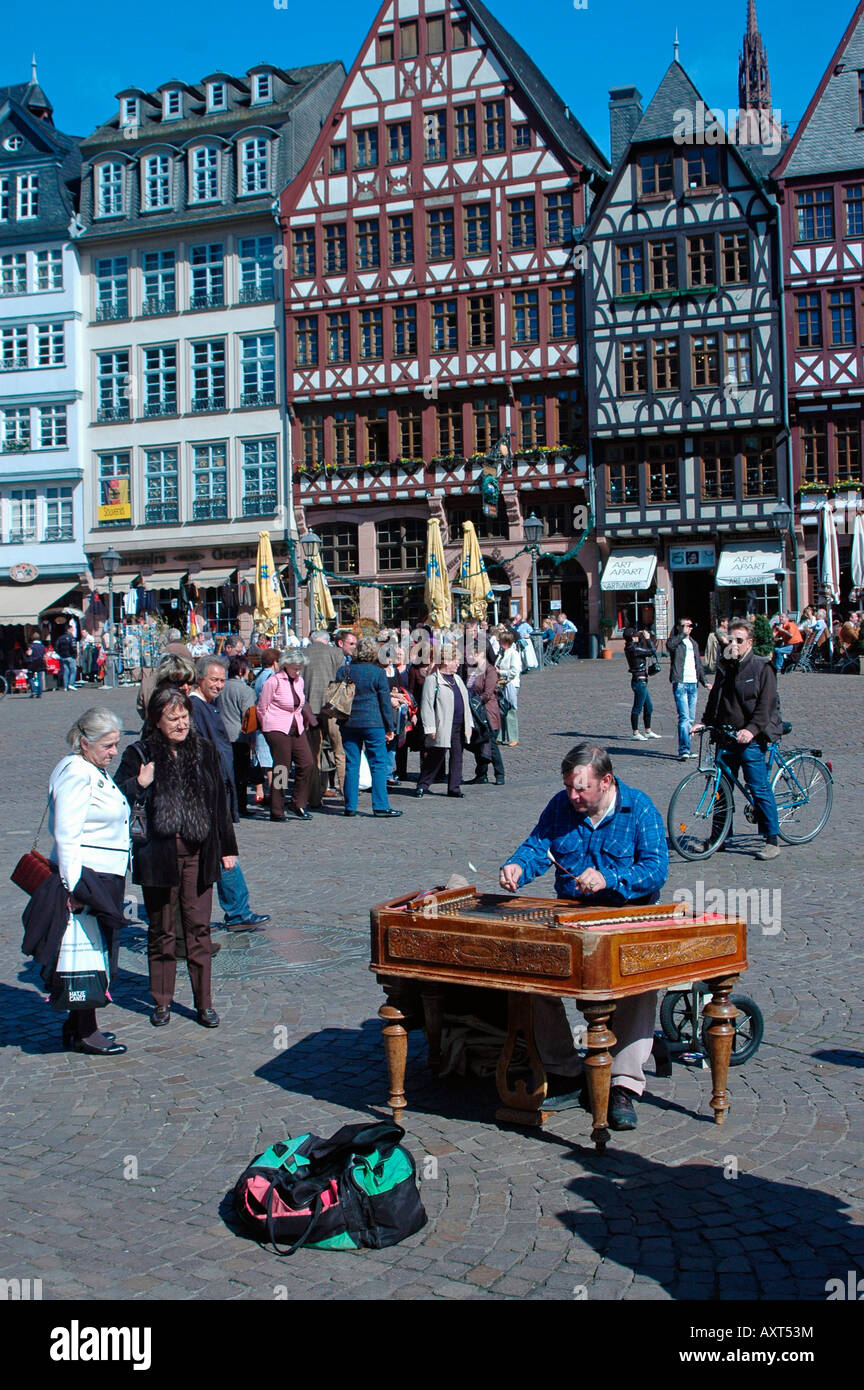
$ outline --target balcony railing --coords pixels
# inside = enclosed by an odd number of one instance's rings
[[[51,542],[72,541],[74,538],[74,532],[71,524],[67,526],[55,527],[46,527],[44,532],[43,539],[44,542]]]
[[[4,281],[0,287],[0,295],[5,296],[10,296],[26,294],[26,276],[25,278],[14,282],[10,281]]]
[[[10,530],[9,535],[9,544],[29,544],[36,543],[37,537],[35,528],[26,530]]]
[[[214,411],[225,409],[225,395],[223,393],[218,395],[194,395],[192,402],[192,408],[193,412]]]
[[[7,356],[0,359],[0,370],[10,371],[13,370],[22,370],[27,368],[28,364],[27,355],[11,357]]]
[[[243,517],[264,515],[275,512],[277,508],[277,494],[274,492],[248,493],[243,496]]]
[[[176,398],[159,401],[147,402],[144,406],[144,416],[148,418],[162,416],[177,414],[177,403]]]
[[[194,293],[190,299],[190,309],[202,309],[221,308],[225,306],[224,293],[219,291],[218,293]]]
[[[163,524],[177,523],[179,519],[178,503],[160,505],[154,504],[145,506],[145,522],[148,524],[165,523]]]
[[[5,454],[29,452],[32,448],[30,441],[21,439],[10,439],[2,442],[2,452]]]
[[[198,520],[218,520],[227,519],[227,499],[215,499],[203,499],[195,500],[193,504],[193,519]]]
[[[269,281],[258,285],[241,285],[239,301],[242,304],[266,301],[275,297],[273,282]]]
[[[274,405],[276,401],[275,389],[261,392],[244,392],[241,397],[241,405],[245,407],[260,407]]]
[[[124,319],[129,316],[128,301],[123,300],[115,303],[105,302],[97,305],[96,314],[96,320],[100,322],[114,320]]]
[[[148,297],[143,300],[142,311],[142,316],[152,316],[176,312],[176,300],[174,294],[161,297]]]
[[[97,411],[97,422],[129,420],[130,416],[130,411],[128,401],[119,405],[113,406],[99,407]]]

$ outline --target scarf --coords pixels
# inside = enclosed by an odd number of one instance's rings
[[[177,748],[176,756],[171,752],[172,747],[157,729],[148,741],[155,766],[153,786],[153,828],[158,836],[179,835],[188,845],[200,845],[209,837],[212,823],[212,809],[208,802],[201,747],[194,731],[191,727],[187,738]]]

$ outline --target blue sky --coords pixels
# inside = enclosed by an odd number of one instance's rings
[[[114,93],[131,84],[150,90],[173,77],[192,82],[218,67],[240,73],[260,60],[287,67],[339,58],[348,67],[379,8],[375,0],[287,0],[288,9],[274,9],[273,0],[207,0],[206,5],[185,0],[148,0],[145,5],[121,6],[114,0],[90,0],[84,9],[54,0],[6,10],[0,84],[22,81],[29,77],[31,51],[37,52],[39,77],[55,108],[55,123],[70,134],[84,135],[115,113]],[[746,19],[746,0],[695,7],[691,0],[587,0],[587,8],[576,9],[572,0],[487,0],[488,7],[531,55],[596,142],[608,153],[608,87],[635,82],[648,102],[671,59],[674,30],[679,29],[681,61],[706,101],[725,110],[737,105],[737,59]],[[794,130],[854,10],[853,0],[822,0],[817,8],[780,0],[757,0],[759,23],[769,56],[773,103]]]

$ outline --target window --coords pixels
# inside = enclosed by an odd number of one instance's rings
[[[393,33],[378,35],[378,43],[377,60],[379,64],[383,64],[392,62],[394,57],[394,38]]]
[[[324,268],[326,274],[343,273],[347,267],[347,227],[345,223],[331,223],[324,226]]]
[[[652,342],[653,384],[655,392],[678,390],[680,385],[679,351],[677,338],[656,338]]]
[[[431,261],[450,260],[454,255],[454,213],[452,208],[438,208],[427,211],[427,259]]]
[[[411,126],[409,121],[402,121],[388,125],[388,163],[405,163],[411,159]]]
[[[192,411],[220,410],[225,408],[226,400],[226,359],[224,338],[192,343]]]
[[[37,541],[37,495],[35,487],[25,489],[12,489],[10,493],[11,510],[9,542],[13,544],[33,543]]]
[[[63,274],[62,251],[52,250],[37,251],[35,260],[36,270],[36,283],[35,287],[37,291],[63,290]]]
[[[859,184],[844,187],[844,212],[845,236],[864,236],[864,185]]]
[[[467,48],[470,43],[470,31],[468,21],[453,21],[452,28],[452,47],[454,50]]]
[[[310,367],[318,365],[318,320],[316,315],[298,317],[295,321],[295,367]]]
[[[505,105],[503,101],[484,102],[483,113],[484,135],[484,153],[490,153],[505,152],[506,143]]]
[[[628,443],[620,445],[608,445],[604,453],[607,467],[607,503],[611,506],[639,506],[639,468],[636,456],[636,444]]]
[[[330,152],[330,173],[344,173],[347,169],[347,148],[346,144],[342,142],[332,144]]]
[[[660,196],[667,197],[671,195],[673,190],[673,169],[671,152],[656,152],[640,156],[637,161],[638,193],[640,197]]]
[[[720,182],[719,153],[716,147],[708,146],[696,146],[686,151],[685,184],[686,189],[693,190],[716,187]]]
[[[400,458],[405,459],[422,458],[423,449],[422,440],[422,420],[420,407],[412,405],[407,405],[396,408]]]
[[[301,461],[303,465],[314,467],[324,464],[324,429],[323,416],[319,413],[308,413],[301,416]]]
[[[829,473],[827,439],[827,427],[824,423],[808,422],[801,428],[801,473],[803,482],[823,482],[827,484],[829,480]]]
[[[360,219],[355,224],[355,254],[356,266],[357,270],[376,269],[380,267],[380,249],[379,220],[375,219]]]
[[[438,453],[442,456],[464,457],[464,447],[462,413],[461,403],[438,403],[436,415]]]
[[[688,285],[691,287],[714,287],[716,283],[714,237],[708,236],[687,237]]]
[[[519,150],[531,148],[532,140],[532,135],[530,125],[526,122],[513,123],[512,132],[513,150]]]
[[[861,480],[861,432],[860,419],[853,416],[845,417],[841,416],[834,419],[834,439],[835,447],[834,470],[834,481]]]
[[[549,290],[549,339],[560,339],[576,337],[576,296],[574,287],[555,287]]]
[[[414,571],[425,569],[426,521],[421,519],[410,518],[403,520],[397,519],[376,523],[378,569],[382,571]]]
[[[116,516],[116,511],[128,511],[130,500],[130,452],[119,452],[99,455],[98,495],[100,512],[104,507],[108,512],[107,517],[98,516],[99,527],[114,525],[130,525],[130,516]]]
[[[748,385],[752,382],[750,333],[745,332],[728,332],[724,334],[725,367],[724,381],[729,385]]]
[[[378,132],[376,126],[368,126],[362,130],[354,130],[354,169],[375,169],[378,164]]]
[[[274,238],[270,236],[240,238],[239,247],[240,290],[240,303],[260,302],[274,298],[275,294],[274,267],[275,263],[274,248]]]
[[[721,247],[724,284],[749,282],[750,276],[749,234],[745,231],[736,233],[721,234]]]
[[[400,24],[400,55],[401,59],[418,56],[418,26],[416,20]]]
[[[572,195],[567,192],[558,192],[545,195],[545,238],[547,246],[561,246],[568,245],[572,239],[573,222],[572,211]]]
[[[253,98],[255,102],[269,102],[272,98],[272,81],[270,73],[260,73],[255,75],[253,83]]]
[[[521,392],[518,397],[518,446],[523,450],[530,450],[546,445],[546,403],[544,394]]]
[[[676,241],[660,241],[648,243],[651,291],[660,292],[677,288],[678,284],[677,253]]]
[[[398,357],[416,356],[418,350],[417,337],[417,326],[416,305],[396,306],[393,310],[393,356]]]
[[[97,421],[126,420],[130,418],[129,396],[131,384],[129,374],[130,355],[127,349],[122,351],[101,353],[97,355]]]
[[[39,407],[39,447],[44,448],[64,448],[67,444],[67,409],[65,405]]]
[[[432,306],[432,339],[431,348],[432,352],[453,351],[458,350],[458,329],[457,300],[453,299],[434,302]]]
[[[321,559],[324,569],[336,574],[356,574],[359,568],[358,528],[356,524],[341,522],[315,526],[321,538]]]
[[[465,206],[465,235],[464,242],[466,255],[480,255],[489,254],[491,247],[491,208],[489,203],[472,203]]]
[[[389,427],[388,412],[386,407],[379,407],[367,417],[365,426],[366,442],[366,455],[368,460],[374,462],[388,462],[390,457],[389,440]]]
[[[647,344],[645,340],[619,343],[619,389],[622,394],[644,394],[647,390]]]
[[[269,140],[262,136],[242,141],[240,148],[240,195],[246,195],[267,192],[270,186],[269,171]]]
[[[242,516],[263,515],[274,512],[277,507],[277,450],[275,438],[247,440],[242,442]]]
[[[191,247],[191,288],[190,309],[202,309],[224,306],[224,248],[221,242]]]
[[[476,135],[476,114],[474,105],[464,105],[456,108],[454,113],[455,153],[457,157],[467,157],[475,154],[477,146]]]
[[[241,336],[241,406],[265,407],[276,403],[276,365],[275,336],[271,334]]]
[[[731,436],[703,436],[700,445],[702,480],[702,495],[704,500],[723,500],[734,499],[736,495],[735,482],[735,451]]]
[[[97,188],[95,202],[98,217],[104,217],[122,215],[123,209],[123,167],[121,163],[113,161],[99,165],[96,171]]]
[[[499,510],[495,517],[487,517],[480,505],[470,506],[447,505],[446,512],[450,536],[457,537],[461,534],[465,522],[471,522],[479,539],[509,539],[509,529],[506,508],[499,499]],[[536,510],[539,516],[541,507],[525,509],[525,498],[523,493],[522,498],[524,515],[528,515],[530,510]]]
[[[468,346],[474,348],[493,347],[495,342],[494,327],[494,299],[492,295],[468,297]]]
[[[143,349],[144,363],[144,417],[151,417],[177,413],[177,348],[174,344],[166,346],[148,347]]]
[[[796,294],[795,298],[796,306],[796,346],[800,348],[814,348],[821,347],[823,343],[821,319],[821,295],[817,292],[812,293]]]
[[[380,308],[373,310],[361,310],[359,316],[359,355],[361,360],[379,359],[383,358],[383,312]]]
[[[691,363],[692,385],[696,390],[719,385],[719,355],[717,334],[694,335],[691,341]]]
[[[558,391],[555,400],[555,407],[558,417],[558,443],[563,444],[575,444],[583,434],[582,396],[579,391]]]
[[[834,234],[832,189],[829,188],[796,192],[796,241],[801,242],[832,239]]]
[[[830,346],[841,346],[852,345],[856,342],[855,325],[855,299],[853,290],[830,291],[828,298],[828,308],[830,328]]]
[[[10,216],[10,179],[7,175],[0,177],[0,222],[8,221]]]
[[[426,111],[423,116],[423,129],[425,145],[425,158],[426,162],[446,160],[447,156],[447,114],[445,109],[435,111]]]
[[[191,154],[191,203],[200,203],[219,200],[219,176],[220,154],[218,148],[211,146],[203,146],[194,149]]]
[[[412,264],[414,259],[413,214],[409,213],[390,215],[389,222],[389,257],[391,266]]]
[[[224,111],[227,107],[227,91],[226,84],[221,81],[209,83],[207,91],[208,97],[208,111],[212,112],[217,111]]]
[[[537,291],[514,291],[512,303],[513,308],[512,339],[513,343],[531,343],[539,341],[539,300]]]
[[[13,370],[27,368],[28,364],[28,338],[26,324],[0,328],[0,370]]]
[[[746,436],[743,441],[742,450],[744,495],[749,497],[758,496],[775,496],[777,492],[776,446],[773,435],[766,434],[757,436]]]
[[[142,314],[149,315],[174,312],[176,308],[176,279],[175,254],[173,250],[145,252],[142,259],[143,279],[143,295]]]
[[[137,98],[133,97],[126,97],[122,103],[122,110],[121,121],[123,127],[133,127],[138,125],[139,121],[139,102]]]
[[[143,161],[142,200],[144,210],[164,209],[171,205],[171,163],[169,155],[150,155]]]
[[[3,410],[0,414],[2,421],[2,447],[5,452],[22,452],[31,448],[30,407],[10,407]]]
[[[176,447],[164,448],[145,449],[145,524],[170,524],[179,522],[179,485],[178,452]]]
[[[647,443],[647,488],[646,499],[647,503],[671,503],[679,501],[679,477],[678,446],[675,442],[663,443],[658,441]]]
[[[17,177],[17,217],[18,221],[35,219],[38,215],[38,176],[34,174],[22,174]]]
[[[350,361],[350,317],[348,312],[327,314],[327,361],[331,363],[346,362]]]
[[[176,119],[182,117],[182,93],[177,89],[170,89],[163,93],[163,119]]]
[[[500,435],[499,420],[499,404],[496,398],[480,398],[472,401],[474,452],[485,455],[490,451]]]
[[[426,49],[428,53],[434,53],[443,52],[445,48],[445,33],[443,17],[428,18],[426,27],[427,37]]]
[[[73,487],[50,486],[45,489],[45,530],[42,538],[44,542],[61,541],[69,541],[74,538],[73,523]]]
[[[509,246],[512,250],[532,248],[536,245],[536,229],[535,206],[533,197],[508,199]]]
[[[645,287],[643,248],[640,242],[629,244],[619,244],[616,248],[618,291],[621,294],[643,293]]]
[[[335,411],[332,420],[333,444],[333,458],[337,465],[346,466],[356,465],[356,413],[353,409]],[[325,562],[325,568],[335,568]]]
[[[96,321],[105,321],[126,318],[129,314],[128,283],[128,260],[125,256],[114,258],[100,258],[96,260],[96,290],[97,294]]]
[[[26,294],[27,289],[26,253],[9,253],[0,256],[0,295],[13,295]]]
[[[193,445],[193,520],[227,519],[227,471],[225,443]]]
[[[64,333],[64,327],[63,322],[37,325],[36,332],[36,344],[37,366],[41,367],[52,366],[63,366],[65,362]]]

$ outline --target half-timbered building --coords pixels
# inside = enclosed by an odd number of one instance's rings
[[[324,562],[342,618],[368,617],[387,622],[421,616],[426,528],[430,514],[441,520],[450,569],[455,569],[464,520],[475,522],[493,583],[509,586],[511,603],[527,606],[530,563],[523,550],[523,519],[534,512],[546,523],[545,549],[562,553],[573,547],[583,519],[587,454],[574,231],[586,221],[588,183],[607,168],[605,158],[533,63],[478,0],[384,0],[304,170],[282,196],[287,259],[287,381],[298,527],[323,536]],[[580,556],[542,577],[543,600],[557,598],[584,629],[592,558],[590,542]],[[481,478],[494,455],[500,494],[497,510],[481,511]]]

